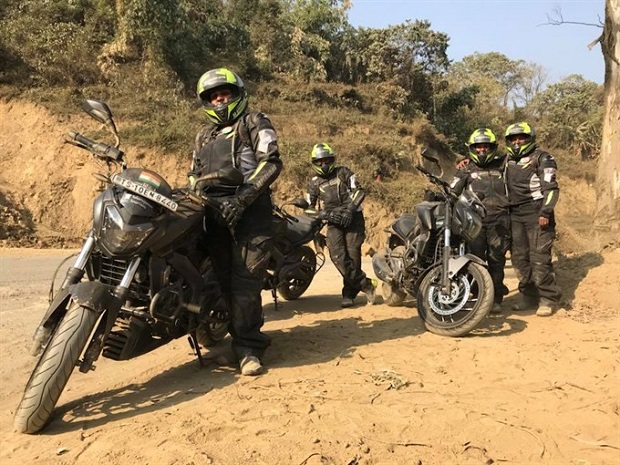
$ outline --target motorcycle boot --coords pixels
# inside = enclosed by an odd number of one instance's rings
[[[256,376],[262,374],[264,370],[264,368],[260,361],[258,357],[250,355],[246,355],[240,359],[240,366],[241,374],[245,376]]]
[[[553,302],[548,301],[544,299],[541,299],[540,305],[537,310],[536,313],[537,316],[546,317],[551,316],[553,313],[556,306]]]

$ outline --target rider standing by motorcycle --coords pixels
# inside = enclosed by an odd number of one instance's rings
[[[470,162],[465,165],[458,164],[458,169],[451,183],[452,190],[459,196],[464,189],[472,190],[482,201],[486,209],[486,215],[483,219],[483,227],[476,239],[469,244],[470,251],[488,263],[488,269],[494,284],[494,303],[491,312],[496,313],[501,313],[501,303],[508,290],[504,283],[504,269],[506,261],[506,253],[510,245],[510,222],[509,203],[504,180],[504,167],[507,156],[498,152],[497,137],[490,128],[478,128],[471,134],[466,144],[468,151],[467,157]]]
[[[327,244],[331,259],[343,278],[341,307],[345,308],[353,306],[354,300],[360,291],[366,294],[368,304],[374,304],[377,284],[376,280],[368,278],[361,268],[361,246],[365,238],[365,221],[361,206],[365,194],[354,173],[348,167],[335,165],[336,156],[334,150],[326,143],[317,143],[312,149],[310,158],[313,170],[318,174],[309,181],[307,199],[310,207],[314,208],[320,203],[322,215],[328,221],[327,234]]]
[[[537,308],[537,316],[550,316],[559,305],[562,293],[556,283],[551,254],[552,244],[555,238],[555,225],[554,208],[559,198],[559,188],[556,177],[557,165],[553,156],[537,147],[535,129],[525,122],[509,125],[505,134],[508,157],[506,167],[506,183],[511,205],[512,241],[511,260],[519,279],[519,290],[522,296],[522,301],[513,307],[513,311]]]
[[[269,259],[272,242],[272,206],[270,186],[278,176],[282,168],[275,129],[267,116],[258,112],[247,112],[248,95],[242,79],[235,73],[225,68],[209,70],[198,79],[197,92],[209,123],[201,128],[196,137],[190,176],[196,178],[232,166],[241,171],[245,182],[239,186],[220,185],[217,180],[199,186],[209,198],[218,200],[220,208],[207,208],[205,214],[206,245],[230,314],[229,332],[232,337],[232,348],[239,361],[242,375],[258,375],[264,370],[260,359],[270,343],[270,338],[262,332],[263,318],[261,295],[263,280],[262,272]]]

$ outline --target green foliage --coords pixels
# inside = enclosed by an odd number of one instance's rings
[[[585,80],[581,75],[572,75],[559,82],[550,86],[536,97],[533,104],[533,108],[540,128],[539,132],[546,145],[554,147],[561,147],[570,150],[583,158],[594,158],[598,156],[602,139],[603,91],[602,87],[593,82]]]
[[[251,107],[270,113],[278,129],[287,176],[304,183],[308,176],[307,151],[316,141],[325,140],[337,147],[340,160],[355,170],[374,193],[390,205],[414,194],[417,176],[413,172],[414,160],[421,146],[431,146],[450,157],[475,127],[487,126],[502,134],[506,125],[522,119],[535,124],[542,145],[551,150],[557,147],[585,160],[599,153],[603,106],[601,87],[574,76],[545,90],[546,71],[539,65],[511,59],[499,53],[475,53],[452,65],[447,58],[448,35],[432,30],[429,21],[411,21],[384,28],[354,28],[346,21],[350,0],[5,0],[0,6],[0,81],[3,95],[21,95],[61,112],[73,112],[86,96],[108,100],[121,120],[128,122],[124,134],[127,143],[153,146],[185,155],[203,118],[194,96],[197,77],[212,67],[230,66],[244,78],[251,95]],[[379,169],[384,175],[383,183],[374,183],[371,173]]]
[[[97,52],[102,43],[109,37],[110,31],[111,11],[104,2],[93,0],[78,0],[70,2],[60,0],[41,2],[37,0],[26,0],[15,4],[8,8],[0,26],[0,40],[4,43],[5,52],[33,72],[34,83],[79,85],[96,82],[100,77],[99,72],[92,58]]]

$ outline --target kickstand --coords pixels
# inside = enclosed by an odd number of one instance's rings
[[[193,350],[198,359],[200,367],[203,368],[206,366],[200,350],[200,348],[195,331],[193,331],[189,333],[188,339],[190,346]]]
[[[272,295],[274,302],[275,310],[277,311],[279,310],[279,306],[277,290],[275,287],[271,289]]]

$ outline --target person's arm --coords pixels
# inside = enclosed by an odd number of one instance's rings
[[[541,183],[541,191],[543,195],[543,203],[539,215],[539,226],[546,227],[557,203],[559,196],[559,186],[557,182],[557,165],[554,158],[551,154],[545,152],[540,155],[537,173]]]
[[[316,178],[313,178],[308,184],[306,199],[309,205],[309,208],[312,209],[316,208],[319,197],[318,184],[312,181]]]
[[[282,162],[280,158],[276,132],[271,122],[266,115],[259,113],[253,119],[253,124],[250,133],[253,147],[258,164],[256,168],[239,191],[240,201],[247,206],[251,203],[276,180],[282,169]]]
[[[365,198],[365,191],[359,182],[356,175],[349,169],[343,166],[344,175],[344,179],[347,185],[347,189],[349,190],[350,194],[350,204],[347,205],[348,209],[352,212],[358,211],[361,205]]]
[[[454,194],[459,195],[461,194],[466,186],[469,177],[469,173],[464,169],[458,169],[455,174],[450,184],[451,189]]]

